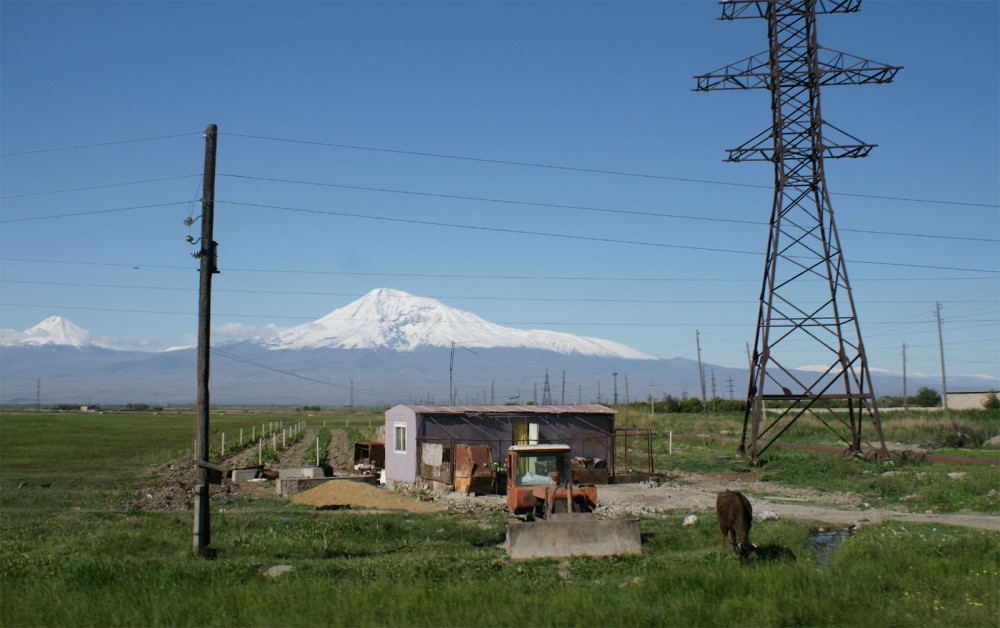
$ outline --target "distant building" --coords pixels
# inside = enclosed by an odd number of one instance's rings
[[[598,471],[602,469],[605,482],[610,471],[613,475],[616,437],[615,411],[602,405],[542,406],[422,406],[398,405],[385,412],[385,466],[387,481],[407,483],[450,484],[454,448],[459,445],[488,446],[494,463],[502,467],[508,447],[515,444],[561,443],[570,445],[573,456],[587,461],[580,463]]]

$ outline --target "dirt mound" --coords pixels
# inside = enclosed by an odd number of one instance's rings
[[[362,482],[350,480],[331,480],[309,490],[294,495],[290,498],[293,503],[310,505],[319,508],[353,508],[383,510],[401,510],[424,513],[446,511],[447,507],[441,504],[421,501],[389,489],[381,489]]]

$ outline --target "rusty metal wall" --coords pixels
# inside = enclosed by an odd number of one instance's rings
[[[483,414],[445,414],[431,413],[418,415],[419,435],[420,442],[443,442],[491,445],[493,461],[501,461],[505,458],[507,449],[513,444],[513,423],[535,423],[539,424],[538,443],[562,443],[571,445],[573,456],[605,460],[611,468],[613,455],[614,415],[605,413],[597,414],[550,414],[526,413]]]

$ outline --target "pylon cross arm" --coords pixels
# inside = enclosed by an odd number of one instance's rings
[[[719,19],[726,20],[761,18],[768,18],[773,10],[777,7],[786,12],[797,9],[802,12],[809,10],[809,2],[802,0],[724,0],[720,3],[722,7],[722,15]],[[816,14],[845,13],[858,11],[862,0],[817,0],[813,9]]]
[[[719,69],[694,77],[697,83],[694,91],[743,90],[750,89],[771,89],[775,81],[785,88],[801,87],[813,83],[824,86],[878,84],[891,82],[902,67],[882,63],[830,49],[821,48],[815,51],[816,57],[815,69],[805,62],[806,49],[802,51],[803,58],[797,69],[786,67],[777,72],[772,71],[770,52],[762,52]]]

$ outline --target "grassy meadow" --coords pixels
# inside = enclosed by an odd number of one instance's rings
[[[948,526],[892,523],[863,528],[824,557],[808,546],[813,525],[787,519],[754,524],[754,540],[762,549],[741,569],[732,553],[720,551],[717,527],[706,517],[701,526],[683,527],[684,512],[642,517],[643,556],[511,564],[503,550],[505,515],[478,511],[430,514],[318,511],[272,496],[213,504],[211,557],[198,558],[191,555],[192,517],[190,512],[127,509],[151,467],[191,451],[194,421],[192,414],[39,414],[5,411],[0,417],[0,626],[156,626],[727,625],[923,625],[997,626],[1000,615],[1000,533]],[[919,510],[998,512],[996,466],[918,464],[898,466],[776,450],[757,472],[765,481],[858,493],[860,499],[906,504],[906,495],[923,494]],[[211,416],[216,435],[268,421],[307,422],[312,430],[347,430],[352,441],[383,420],[380,413],[224,410]],[[654,446],[656,469],[727,473],[740,462],[731,445],[676,440],[672,456],[660,436]],[[668,415],[649,419],[658,433],[690,433],[705,417]],[[711,417],[714,432],[740,428],[741,417]],[[262,573],[276,564],[294,569],[275,579]],[[994,416],[962,419],[993,430]],[[949,479],[947,472],[966,472],[962,483]]]

